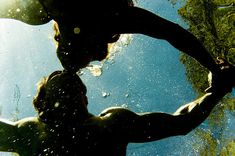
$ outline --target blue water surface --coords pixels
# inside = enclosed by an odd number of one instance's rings
[[[195,99],[196,95],[191,86],[186,79],[184,66],[179,61],[180,52],[174,48],[167,42],[163,40],[158,40],[142,35],[133,35],[130,44],[121,48],[112,61],[108,61],[104,62],[101,76],[95,77],[87,70],[83,70],[82,78],[88,89],[89,109],[93,114],[97,115],[104,109],[111,106],[121,106],[126,107],[136,112],[154,112],[158,111],[172,113],[180,106]],[[62,69],[55,53],[55,46],[53,39],[52,23],[41,26],[31,26],[17,21],[3,19],[0,23],[0,100],[1,117],[14,120],[37,115],[32,106],[32,99],[36,92],[36,84],[40,78],[49,74],[55,70]],[[193,147],[194,141],[193,132],[185,136],[173,137],[149,143],[139,144],[129,144],[127,151],[127,156],[165,156],[170,155],[172,156],[197,155],[197,151]],[[187,27],[177,13],[177,9],[183,4],[177,3],[174,7],[169,1],[163,0],[144,0],[138,1],[138,5],[147,9],[167,19],[177,23],[183,27]],[[5,153],[0,153],[0,155],[9,155]]]

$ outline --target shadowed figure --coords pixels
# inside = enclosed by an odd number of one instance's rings
[[[193,57],[214,74],[220,74],[220,69],[207,51],[192,34],[178,25],[172,22],[162,18],[142,8],[135,6],[131,0],[114,0],[88,1],[72,0],[68,1],[60,0],[8,0],[1,3],[0,8],[0,18],[12,18],[33,25],[39,25],[44,24],[52,20],[56,22],[55,26],[56,32],[55,38],[58,42],[57,55],[63,67],[67,70],[75,72],[82,68],[87,66],[92,61],[100,61],[106,58],[108,54],[108,44],[116,42],[119,38],[120,34],[143,34],[154,38],[167,40],[173,46],[183,52]]]
[[[233,86],[217,84],[212,85],[215,89],[192,102],[182,106],[172,114],[161,113],[157,112],[135,113],[127,109],[119,107],[112,107],[105,110],[98,116],[93,115],[87,110],[88,101],[86,95],[86,87],[82,82],[78,75],[60,71],[56,71],[46,78],[42,79],[38,87],[38,92],[33,101],[34,106],[38,113],[37,117],[26,118],[15,122],[11,122],[1,119],[0,122],[0,151],[6,151],[15,152],[23,156],[43,156],[47,155],[60,156],[78,156],[76,155],[85,156],[97,155],[110,156],[125,156],[128,143],[141,143],[159,140],[168,137],[181,135],[185,135],[191,131],[204,121],[222,97],[226,95]],[[211,86],[211,78],[212,74],[209,75],[210,84]]]

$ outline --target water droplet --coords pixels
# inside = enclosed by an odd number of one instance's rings
[[[80,29],[79,27],[75,27],[74,29],[74,33],[77,34],[79,34],[81,30]]]
[[[56,108],[58,108],[60,104],[59,102],[56,102],[54,106]]]
[[[126,108],[128,108],[128,105],[126,104],[122,104],[121,107]]]
[[[110,96],[110,93],[104,92],[102,92],[102,97],[104,98],[108,98],[106,97]]]

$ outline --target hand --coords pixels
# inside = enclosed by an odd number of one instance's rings
[[[227,62],[226,60],[219,58],[217,58],[217,61],[216,61],[219,66],[221,70],[221,71],[215,74],[210,72],[208,75],[208,79],[209,85],[210,87],[206,89],[206,92],[214,92],[218,91],[231,92],[233,87],[235,86],[235,67]]]

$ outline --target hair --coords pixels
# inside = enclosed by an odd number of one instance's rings
[[[55,71],[47,77],[42,78],[37,85],[38,91],[36,95],[33,100],[33,104],[35,108],[39,115],[39,118],[43,119],[43,121],[48,120],[46,121],[52,120],[57,115],[56,113],[52,114],[50,113],[55,110],[61,112],[68,110],[67,109],[71,110],[78,109],[79,109],[79,105],[81,105],[82,100],[81,96],[85,96],[86,92],[86,88],[82,81],[81,80],[78,75],[70,73],[59,71]],[[57,104],[62,105],[58,108]],[[86,100],[86,104],[87,106],[87,102]]]

